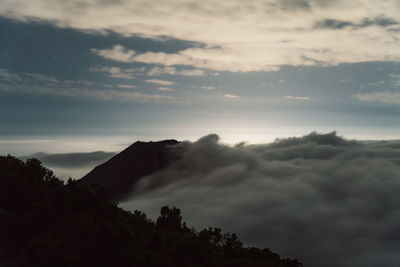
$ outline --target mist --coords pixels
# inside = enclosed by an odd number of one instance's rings
[[[52,170],[59,179],[66,180],[69,178],[78,179],[87,173],[96,166],[104,162],[113,157],[116,153],[112,152],[96,151],[95,152],[67,153],[49,153],[39,152],[31,154],[30,155],[21,157],[22,159],[35,158],[39,159],[44,165]]]
[[[185,221],[198,229],[211,225],[236,233],[247,245],[265,247],[278,251],[285,257],[297,258],[307,266],[315,267],[360,266],[398,266],[400,259],[398,252],[400,244],[400,197],[398,193],[400,189],[400,141],[375,141],[365,142],[346,140],[333,133],[319,134],[315,133],[299,138],[278,139],[270,144],[249,145],[242,143],[232,146],[221,143],[218,136],[214,134],[203,137],[195,142],[184,142],[170,148],[171,153],[176,153],[181,157],[167,168],[140,180],[130,198],[119,205],[128,210],[140,209],[154,219],[157,215],[161,206],[167,205],[179,207],[182,211]]]

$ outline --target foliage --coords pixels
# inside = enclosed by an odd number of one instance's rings
[[[84,186],[70,179],[66,184],[56,178],[51,171],[43,167],[37,159],[30,159],[24,162],[11,156],[0,157],[0,266],[61,266],[213,266],[278,266],[295,267],[302,266],[297,260],[281,259],[278,254],[273,253],[267,249],[245,248],[235,234],[224,233],[219,228],[210,228],[197,232],[193,229],[189,229],[183,221],[178,208],[161,207],[161,216],[154,223],[138,210],[132,213],[119,208],[115,203],[110,201],[105,191],[100,188]]]

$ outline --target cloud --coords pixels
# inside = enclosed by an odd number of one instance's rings
[[[234,62],[225,60],[229,55],[221,48],[212,47],[204,48],[191,48],[180,51],[177,53],[153,52],[147,52],[139,54],[136,51],[117,45],[109,49],[92,49],[92,52],[107,59],[123,62],[136,62],[150,64],[155,64],[169,66],[179,65],[222,71],[230,71],[234,72],[245,71],[256,71],[261,69],[271,71],[279,70],[279,67],[269,64],[260,62],[256,63],[254,61],[254,65],[240,66],[240,61]],[[192,76],[199,74],[199,71],[187,70],[179,72],[181,75]],[[172,72],[173,68],[164,68],[168,72]]]
[[[160,67],[159,65],[148,70],[147,75],[150,76],[157,76],[166,74],[173,75],[192,76],[203,76],[205,73],[205,71],[200,69],[187,69],[177,70],[177,69],[173,67],[167,66]]]
[[[82,97],[92,99],[97,99],[106,101],[111,100],[123,101],[152,102],[163,102],[167,101],[171,102],[179,102],[179,99],[175,97],[156,94],[146,94],[132,91],[109,89],[107,86],[90,81],[82,81],[60,80],[40,74],[19,74],[13,73],[5,69],[0,69],[0,79],[3,83],[0,88],[0,92],[32,94],[43,94],[70,97]],[[99,89],[99,87],[103,87],[103,89]]]
[[[157,88],[161,91],[165,91],[170,92],[174,90],[172,88],[162,87]]]
[[[203,76],[205,73],[205,71],[200,69],[184,69],[177,72],[178,75],[189,76]]]
[[[301,100],[305,100],[307,101],[312,99],[310,97],[300,96],[286,96],[284,97],[288,99]]]
[[[116,153],[111,152],[95,151],[97,152],[79,153],[50,154],[41,152],[22,157],[20,158],[24,160],[30,158],[36,158],[40,160],[43,164],[45,166],[53,171],[57,177],[61,179],[66,180],[70,177],[74,179],[78,179],[82,177],[97,165],[98,165],[108,160],[112,157],[116,155]]]
[[[200,88],[204,90],[213,90],[216,88],[213,86],[201,86]]]
[[[225,51],[221,48],[209,47],[207,48],[191,48],[175,53],[153,52],[148,52],[139,54],[132,59],[132,62],[137,62],[151,64],[159,64],[168,66],[177,65],[189,66],[220,71],[229,71],[234,72],[245,71],[243,72],[260,70],[260,68],[270,71],[274,71],[279,70],[279,67],[270,64],[258,62],[253,65],[248,64],[240,66],[241,60],[238,59],[234,61],[226,61],[226,58],[231,57],[228,51]]]
[[[118,87],[121,88],[127,89],[131,88],[135,88],[137,87],[133,85],[123,84],[118,84]]]
[[[176,84],[175,83],[175,82],[163,80],[153,79],[148,79],[150,80],[145,80],[146,82],[151,83],[162,85],[166,85],[167,86]]]
[[[133,57],[136,53],[135,51],[128,49],[120,45],[116,45],[111,49],[94,49],[96,48],[91,49],[92,52],[96,54],[105,58],[123,62],[131,62]]]
[[[72,153],[56,154],[52,154],[40,152],[32,154],[28,156],[23,157],[24,159],[31,158],[36,158],[49,167],[62,167],[66,168],[89,167],[93,167],[104,162],[108,160],[117,154],[113,152],[109,152],[97,151],[96,152],[82,153]]]
[[[228,94],[224,94],[224,97],[227,98],[233,99],[237,99],[240,97],[238,95]]]
[[[38,73],[23,72],[18,74],[13,72],[6,69],[0,68],[0,79],[2,82],[3,87],[3,91],[8,91],[10,88],[7,86],[14,85],[19,85],[23,86],[29,84],[33,87],[36,85],[44,85],[53,86],[62,84],[65,86],[91,86],[95,85],[95,81],[81,80],[60,80],[52,76],[49,76]]]
[[[299,1],[285,0],[256,0],[249,3],[236,0],[216,3],[212,0],[199,1],[187,0],[153,1],[147,4],[141,1],[121,0],[112,2],[76,0],[72,3],[68,1],[36,0],[3,0],[0,9],[0,15],[5,17],[27,22],[32,21],[44,21],[63,28],[71,28],[99,34],[117,33],[123,36],[137,36],[148,37],[161,41],[172,38],[194,42],[203,46],[183,50],[176,53],[166,53],[162,51],[138,53],[132,49],[116,44],[109,49],[93,48],[93,52],[106,58],[123,62],[141,62],[168,66],[181,65],[223,71],[269,71],[276,70],[283,65],[334,65],[344,63],[375,61],[400,61],[399,26],[400,16],[398,0],[377,1],[373,0],[357,0],[353,1],[303,0]]]
[[[355,94],[352,96],[362,102],[379,102],[383,103],[400,104],[400,93],[394,93],[386,91],[380,91],[382,92],[362,93]]]
[[[102,66],[98,65],[89,69],[94,72],[104,72],[108,73],[108,76],[114,78],[132,79],[136,79],[135,75],[136,76],[151,76],[170,75],[193,76],[202,76],[206,74],[205,70],[197,69],[182,69],[178,70],[174,67],[166,66],[158,66],[150,68],[143,67],[135,68],[123,68],[112,66]]]
[[[119,205],[132,210],[139,208],[151,216],[157,216],[160,205],[174,205],[181,208],[185,219],[189,224],[200,228],[213,225],[238,234],[239,238],[249,245],[268,247],[286,257],[297,257],[308,267],[325,267],[398,266],[400,259],[398,254],[400,213],[400,197],[398,193],[400,189],[400,141],[361,142],[344,140],[333,133],[323,135],[314,133],[301,138],[280,139],[271,144],[226,146],[219,142],[218,135],[209,135],[193,143],[187,142],[171,148],[171,152],[182,156],[176,162],[167,168],[143,179],[130,199]]]
[[[173,75],[176,74],[176,68],[167,66],[168,67],[164,67],[156,66],[156,67],[149,69],[147,73],[148,76],[157,76],[165,74]]]
[[[34,144],[46,143],[50,143],[55,141],[51,139],[7,139],[5,140],[0,140],[0,144],[17,145],[21,145],[36,143]]]
[[[400,87],[400,74],[390,74],[389,76],[392,80],[393,84],[398,87]]]
[[[114,78],[127,79],[131,80],[132,79],[136,79],[133,74],[136,70],[137,69],[122,69],[118,67],[112,66],[97,66],[90,68],[90,71],[97,72],[104,72],[108,73],[108,76]]]
[[[25,73],[25,77],[26,76],[31,78],[42,82],[55,83],[59,82],[59,80],[57,78],[49,76],[46,76],[42,74],[34,73]]]

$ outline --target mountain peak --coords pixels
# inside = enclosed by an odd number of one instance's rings
[[[96,184],[105,189],[109,192],[110,196],[113,200],[119,200],[125,197],[140,179],[146,176],[164,168],[170,163],[171,159],[169,156],[169,152],[168,147],[176,145],[180,142],[172,139],[170,140],[166,140],[154,142],[147,142],[137,141],[115,156],[106,162],[97,166],[90,172],[79,180],[83,184],[89,185]]]

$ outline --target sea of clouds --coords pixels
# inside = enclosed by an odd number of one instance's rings
[[[309,267],[400,266],[400,228],[400,141],[375,141],[367,142],[349,141],[339,137],[334,132],[327,134],[312,133],[303,137],[277,140],[270,144],[248,145],[244,143],[232,146],[221,143],[218,136],[213,134],[204,137],[195,142],[184,142],[169,149],[171,153],[178,155],[179,159],[167,168],[141,180],[129,199],[119,205],[130,210],[140,209],[153,218],[157,217],[160,207],[167,205],[179,207],[189,225],[198,228],[210,226],[220,227],[225,231],[236,232],[245,245],[267,247],[285,257],[297,258]]]

